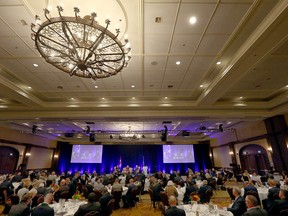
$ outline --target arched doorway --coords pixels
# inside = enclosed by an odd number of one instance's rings
[[[14,173],[16,169],[18,161],[19,155],[19,151],[14,148],[6,146],[0,146],[0,174]]]
[[[244,147],[240,150],[239,154],[242,170],[248,170],[249,174],[255,172],[260,175],[265,175],[268,169],[269,170],[270,170],[270,166],[269,161],[267,154],[267,152],[262,146],[254,144],[251,144]]]

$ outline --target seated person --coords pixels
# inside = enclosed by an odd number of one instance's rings
[[[182,209],[180,209],[176,207],[177,203],[177,201],[176,197],[172,196],[170,196],[169,199],[169,203],[170,207],[166,210],[165,211],[164,216],[186,216],[186,214],[184,210]]]
[[[93,192],[88,195],[88,203],[86,204],[80,205],[78,209],[75,213],[74,216],[82,216],[92,211],[95,211],[100,212],[100,210],[101,206],[99,202],[96,202],[96,194]]]
[[[235,197],[235,201],[234,202],[230,208],[227,208],[227,211],[231,211],[232,212],[234,216],[240,216],[246,212],[246,205],[244,199],[241,195],[241,191],[240,188],[236,187],[234,187],[232,192]]]
[[[250,182],[251,178],[250,179],[250,175],[248,171],[249,170],[245,170],[242,176],[243,180],[243,181],[247,181]]]
[[[121,191],[122,193],[123,189],[122,186],[119,182],[119,179],[117,178],[115,178],[114,183],[113,182],[111,193],[113,193],[115,191]]]
[[[49,206],[49,204],[51,204],[53,200],[53,194],[51,193],[47,193],[44,198],[44,202],[37,206],[38,207],[33,208],[31,216],[54,216],[54,209]]]
[[[244,191],[244,199],[246,197],[246,193],[249,191],[254,191],[258,193],[258,192],[257,188],[253,185],[252,181],[250,182],[245,181],[244,184],[244,189],[243,187]]]
[[[259,208],[258,204],[258,200],[252,195],[247,195],[245,199],[246,207],[247,205],[247,211],[242,215],[245,216],[255,216],[259,215],[264,216],[268,216],[268,214],[266,210]]]
[[[212,190],[212,187],[208,185],[208,181],[207,180],[203,180],[203,184],[200,188],[198,192],[199,194],[201,203],[202,203],[206,202],[205,197],[206,191],[208,190]]]
[[[277,187],[277,182],[273,179],[270,178],[268,181],[269,188],[267,198],[262,200],[263,208],[267,210],[271,208],[272,204],[274,199],[277,198],[278,194],[279,194],[280,188]]]
[[[178,193],[176,187],[175,187],[173,182],[170,180],[169,180],[166,187],[164,191],[165,191],[168,196],[168,197],[173,196],[178,197]]]
[[[113,197],[110,194],[107,189],[108,188],[104,188],[102,191],[102,195],[103,194],[100,198],[99,200],[101,207],[101,215],[108,215],[109,211],[108,206],[109,201],[112,200]]]
[[[126,195],[123,195],[122,199],[124,204],[125,205],[122,207],[127,208],[130,206],[133,206],[134,204],[133,198],[132,195],[132,190],[137,187],[136,186],[134,183],[134,181],[132,177],[129,181],[128,189]]]
[[[191,192],[192,193],[198,193],[198,188],[196,184],[195,180],[193,181],[189,184],[187,184],[186,189],[184,196],[184,203],[189,203],[190,199]]]
[[[30,216],[30,207],[29,207],[32,200],[32,194],[28,193],[21,197],[21,202],[19,204],[15,205],[12,206],[9,212],[8,216],[20,215],[23,216]]]
[[[268,211],[269,215],[280,215],[280,212],[285,209],[288,209],[288,191],[284,189],[281,189],[279,192],[279,198],[281,199],[274,199],[271,206]]]

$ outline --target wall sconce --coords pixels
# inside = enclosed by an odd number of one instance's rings
[[[229,155],[233,155],[234,154],[232,150],[231,152],[230,150]]]
[[[212,157],[212,154],[210,152],[209,156]]]
[[[31,153],[28,152],[27,154],[26,152],[26,156],[31,156]]]
[[[56,154],[55,153],[54,158],[58,158],[58,155]]]
[[[272,152],[272,147],[271,146],[266,149],[270,152]]]

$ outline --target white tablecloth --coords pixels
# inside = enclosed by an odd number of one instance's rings
[[[262,206],[262,200],[266,198],[267,198],[268,194],[268,188],[264,187],[263,189],[262,187],[260,188],[261,187],[257,188],[257,189],[261,203]]]
[[[204,216],[233,216],[233,214],[232,213],[225,210],[219,209],[218,208],[216,205],[208,204],[210,205],[199,204],[195,204],[191,205],[190,204],[186,205],[180,205],[176,207],[183,209],[185,211],[186,215],[187,216],[197,216],[195,215]]]
[[[122,186],[122,195],[126,195],[127,191],[128,191],[128,187]],[[106,186],[107,189],[110,194],[111,194],[112,187],[108,187]]]
[[[176,190],[177,188],[178,195],[177,199],[178,203],[178,205],[182,205],[183,203],[184,196],[186,189],[186,187],[177,187]]]
[[[67,216],[73,216],[76,211],[78,210],[79,206],[87,203],[86,201],[72,200],[71,200],[64,203],[64,206],[61,206],[60,201],[59,203],[51,204],[50,205],[54,210],[54,212],[56,216],[60,215]]]

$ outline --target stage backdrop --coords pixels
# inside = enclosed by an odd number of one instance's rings
[[[91,172],[95,171],[98,173],[110,173],[116,165],[121,166],[121,169],[128,165],[134,168],[137,164],[142,170],[143,165],[148,166],[148,172],[153,173],[159,171],[170,173],[174,170],[179,170],[183,175],[189,167],[194,171],[204,170],[207,168],[211,168],[211,160],[209,156],[209,144],[197,144],[193,145],[194,147],[195,163],[175,163],[163,164],[163,158],[162,145],[103,145],[103,155],[101,164],[81,163],[70,163],[71,158],[72,146],[74,145],[64,142],[58,142],[59,160],[58,158],[57,172],[60,173],[64,171],[69,171],[73,172],[78,171],[82,172],[86,171]]]

